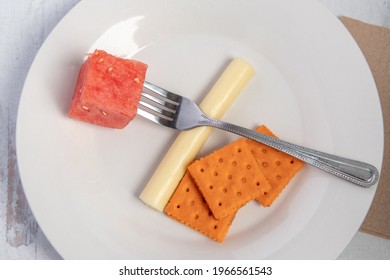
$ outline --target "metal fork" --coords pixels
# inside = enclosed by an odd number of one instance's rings
[[[141,100],[139,104],[137,114],[142,116],[156,123],[178,130],[187,130],[201,126],[208,126],[228,131],[264,144],[288,154],[316,167],[331,174],[353,183],[359,186],[367,188],[377,183],[379,176],[378,170],[372,165],[362,162],[333,155],[304,147],[294,144],[245,128],[218,120],[213,119],[204,114],[198,106],[194,102],[189,99],[166,90],[150,83],[145,82]]]

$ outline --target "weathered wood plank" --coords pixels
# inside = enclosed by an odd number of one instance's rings
[[[6,217],[6,240],[9,245],[16,247],[23,245],[29,246],[35,239],[38,227],[37,223],[32,214],[28,204],[19,178],[16,155],[15,138],[15,127],[12,121],[8,120],[8,149],[7,182],[8,188],[7,192]]]
[[[0,56],[0,103],[0,259],[56,259],[61,258],[53,248],[40,230],[27,202],[21,183],[18,171],[15,142],[16,117],[19,100],[25,79],[31,64],[42,43],[60,20],[79,0],[64,0],[48,1],[44,0],[18,1],[2,1],[2,7],[0,11]]]

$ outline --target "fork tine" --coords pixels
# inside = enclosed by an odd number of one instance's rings
[[[178,109],[181,104],[183,97],[179,95],[175,94],[157,86],[152,84],[145,81],[144,84],[144,89],[142,93],[141,98],[137,110],[137,114],[146,118],[154,122],[168,127],[175,128],[176,118],[177,120]]]
[[[168,99],[169,100],[174,102],[178,104],[179,103],[181,102],[182,98],[182,96],[175,94],[160,87],[145,81],[143,86],[154,93],[155,93]]]
[[[138,108],[137,109],[137,115],[139,115],[145,118],[158,124],[160,124],[168,127],[172,127],[172,120],[166,119],[153,114],[146,110],[144,110],[143,105],[140,104]]]
[[[152,84],[145,81],[144,86],[144,91],[142,92],[141,99],[138,106],[137,114],[142,116],[156,123],[171,127],[173,126],[173,121],[176,116],[175,114],[182,97],[157,86]]]
[[[153,114],[161,116],[165,118],[172,119],[174,118],[175,114],[173,110],[167,110],[165,107],[161,106],[156,106],[157,104],[161,104],[159,103],[154,103],[155,101],[151,99],[150,99],[142,94],[142,97],[139,103],[139,105],[141,105]]]
[[[152,93],[142,92],[142,97],[144,100],[145,98],[147,103],[152,104],[159,106],[162,108],[168,109],[172,111],[175,111],[177,108],[178,103],[174,103],[171,101],[167,99],[163,99],[157,95],[157,97],[152,91]]]

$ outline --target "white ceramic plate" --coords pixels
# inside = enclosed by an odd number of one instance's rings
[[[262,258],[325,259],[336,258],[357,231],[371,203],[376,188],[364,189],[332,177],[306,165],[271,208],[266,209],[252,202],[240,210],[224,243],[219,244],[144,205],[138,197],[177,132],[151,123],[139,116],[124,130],[108,129],[69,119],[67,115],[79,68],[86,53],[96,48],[102,48],[119,56],[135,58],[149,64],[147,80],[199,101],[232,58],[241,57],[253,64],[257,74],[223,119],[252,128],[263,122],[282,138],[299,144],[371,163],[380,168],[383,150],[383,135],[380,105],[375,85],[363,55],[343,25],[317,1],[303,0],[222,1],[126,0],[107,1],[83,0],[62,20],[43,45],[30,70],[21,99],[17,125],[17,153],[23,187],[36,219],[50,241],[65,259],[258,259]],[[224,132],[215,132],[201,152],[203,154],[236,138]]]

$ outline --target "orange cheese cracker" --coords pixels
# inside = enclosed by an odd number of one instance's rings
[[[220,220],[216,220],[212,214],[208,206],[189,173],[187,170],[179,185],[170,199],[164,210],[167,215],[176,220],[200,232],[218,242],[222,242],[226,235],[235,216],[235,213],[231,213]]]
[[[229,144],[207,156],[200,159],[191,164],[188,168],[190,173],[216,219],[220,219],[234,212],[252,200],[260,196],[271,189],[270,185],[260,169],[245,139],[240,139]]]
[[[303,166],[304,162],[289,155],[270,147],[252,140],[248,139],[247,142],[259,166],[271,185],[272,189],[262,194],[256,199],[265,207],[269,207],[280,194],[288,183]],[[266,126],[262,125],[255,130],[273,137],[278,137],[270,131]]]

